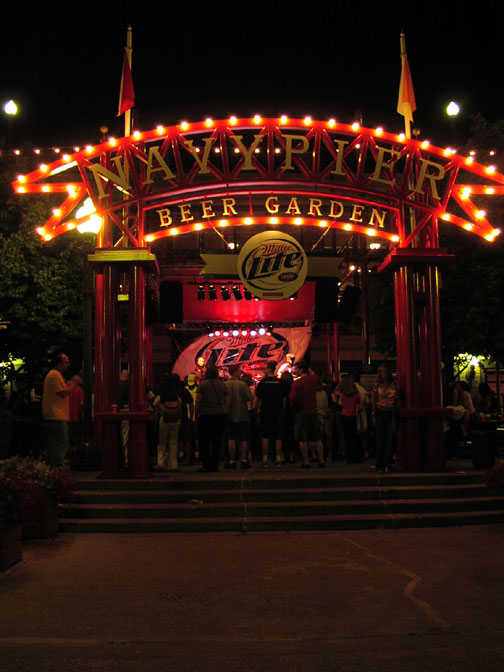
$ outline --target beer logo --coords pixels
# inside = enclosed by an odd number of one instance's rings
[[[266,362],[273,361],[278,364],[282,362],[289,350],[289,343],[285,337],[277,333],[262,336],[231,336],[217,338],[204,344],[196,353],[194,362],[201,356],[206,364],[214,364],[225,371],[230,365],[241,364],[244,371],[254,374],[261,371]]]
[[[283,232],[267,231],[251,237],[243,247],[238,257],[238,274],[244,286],[256,297],[268,300],[281,300],[289,297],[296,293],[305,281],[307,273],[307,258],[303,248],[297,240]]]

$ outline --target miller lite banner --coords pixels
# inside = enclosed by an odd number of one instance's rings
[[[266,362],[274,361],[278,367],[287,361],[287,355],[292,355],[295,361],[302,359],[306,352],[310,343],[311,335],[311,327],[277,328],[272,333],[261,336],[252,334],[233,336],[229,331],[229,335],[210,338],[207,334],[201,336],[184,349],[177,359],[172,370],[182,379],[197,369],[197,361],[202,358],[205,366],[210,363],[215,364],[225,375],[230,365],[241,364],[243,373],[250,373],[254,378],[261,374]]]
[[[273,301],[285,299],[295,294],[303,284],[307,276],[308,262],[304,249],[296,239],[282,231],[266,231],[250,238],[242,248],[238,258],[238,274],[244,286],[255,296],[259,298]]]

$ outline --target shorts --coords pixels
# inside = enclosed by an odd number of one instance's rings
[[[283,414],[281,413],[274,415],[265,414],[261,412],[259,416],[259,429],[261,438],[267,439],[278,440],[282,439],[284,431]]]
[[[305,443],[306,442],[316,442],[322,440],[322,433],[316,409],[312,412],[304,413],[297,413],[295,419],[294,434],[294,438],[298,441]]]
[[[229,439],[233,439],[237,442],[248,441],[250,436],[250,423],[246,422],[238,422],[236,423],[230,423],[228,426],[228,435]]]

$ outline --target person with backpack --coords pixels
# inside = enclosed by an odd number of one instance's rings
[[[178,439],[182,416],[182,401],[179,395],[174,381],[171,376],[162,383],[156,405],[156,413],[158,420],[158,426],[159,430],[158,434],[157,457],[156,471],[172,471],[178,468],[177,454],[178,450]]]

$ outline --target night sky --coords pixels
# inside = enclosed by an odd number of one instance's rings
[[[415,123],[421,130],[421,136],[441,145],[453,143],[454,133],[461,144],[467,134],[469,115],[480,112],[491,121],[504,118],[501,79],[504,63],[501,31],[503,12],[496,1],[465,9],[457,2],[416,3],[414,13],[404,10],[405,3],[382,2],[378,9],[367,9],[365,2],[306,2],[298,11],[288,2],[246,3],[212,2],[197,10],[195,3],[172,3],[162,10],[154,3],[49,3],[29,9],[20,3],[2,9],[0,99],[16,98],[21,110],[10,131],[13,146],[27,141],[44,146],[66,146],[98,141],[100,125],[108,125],[111,134],[122,135],[122,121],[116,117],[123,52],[128,22],[133,26],[133,76],[136,93],[135,127],[145,131],[160,123],[167,124],[204,119],[255,115],[330,118],[350,123],[356,110],[361,110],[364,126],[383,125],[388,131],[403,130],[403,120],[396,112],[400,72],[399,37],[403,28],[417,103]],[[451,98],[461,103],[463,112],[454,130],[442,112]],[[6,121],[2,112],[0,136],[6,134]]]

